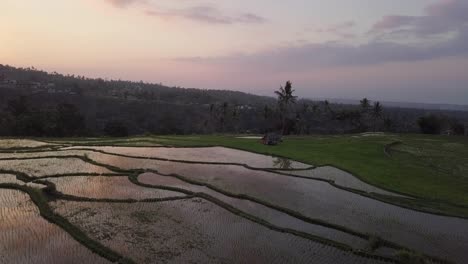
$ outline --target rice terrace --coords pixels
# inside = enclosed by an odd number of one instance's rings
[[[466,178],[468,167],[468,140],[462,137],[365,133],[339,136],[291,136],[282,144],[273,147],[260,144],[257,137],[219,136],[153,136],[122,138],[17,139],[2,139],[0,159],[0,263],[310,263],[468,263],[468,184]]]

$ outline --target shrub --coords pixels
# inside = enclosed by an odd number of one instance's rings
[[[428,115],[430,116],[420,117],[418,120],[418,124],[422,133],[427,134],[440,134],[441,132],[444,121],[443,119],[435,115]]]
[[[126,126],[122,122],[118,121],[112,121],[105,124],[104,131],[105,135],[113,137],[124,137],[128,136],[128,130]]]

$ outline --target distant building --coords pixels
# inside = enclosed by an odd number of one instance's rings
[[[3,84],[8,85],[16,85],[17,83],[17,81],[15,80],[4,79],[3,82]]]
[[[253,109],[253,107],[249,105],[240,105],[235,107],[238,109],[241,110],[249,110]]]
[[[442,134],[443,135],[450,136],[454,134],[452,129],[449,129],[442,131],[441,135]]]
[[[17,83],[16,81],[16,87],[20,88],[31,89],[36,89],[40,87],[41,87],[41,83],[39,82],[22,81],[18,81]]]

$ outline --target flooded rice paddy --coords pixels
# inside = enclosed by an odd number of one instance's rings
[[[105,259],[93,253],[76,241],[68,234],[57,226],[48,222],[41,217],[37,208],[30,200],[28,195],[16,190],[8,190],[0,189],[0,263],[89,263],[110,263]]]
[[[142,188],[130,182],[126,176],[109,177],[91,176],[69,176],[71,177],[50,178],[49,181],[53,182],[56,186],[57,191],[69,195],[99,199],[132,199],[136,200],[151,199],[158,199],[172,197],[179,197],[184,195],[180,193],[164,190],[159,190],[146,188]]]
[[[368,184],[359,179],[351,174],[342,170],[329,166],[325,166],[307,170],[302,170],[287,172],[290,174],[305,177],[320,179],[328,181],[332,181],[339,186],[353,189],[370,193],[376,193],[380,194],[393,196],[404,197],[403,195],[398,194],[384,190]],[[285,173],[280,171],[278,172]]]
[[[116,258],[126,258],[131,263],[369,263],[398,262],[398,253],[403,249],[434,257],[428,263],[437,263],[437,258],[456,263],[468,263],[468,220],[431,214],[403,208],[354,192],[354,190],[391,196],[400,196],[365,183],[348,173],[330,166],[311,169],[311,165],[288,160],[226,148],[106,147],[76,146],[54,150],[42,149],[0,153],[0,263],[105,263]],[[20,141],[4,143],[0,149],[38,147],[40,143]],[[44,218],[39,214],[39,205],[53,211],[52,217]],[[70,226],[59,224],[61,217],[70,222]],[[35,195],[34,204],[30,195]]]
[[[175,187],[195,192],[199,192],[207,194],[220,200],[246,213],[265,220],[274,225],[284,228],[288,228],[304,232],[313,235],[336,241],[339,241],[351,245],[357,249],[364,249],[368,245],[368,241],[341,231],[314,224],[309,223],[296,218],[282,212],[254,202],[247,200],[231,197],[202,186],[191,184],[170,176],[163,176],[152,173],[144,173],[138,177],[139,181],[144,184]]]
[[[132,156],[143,157],[158,158],[162,159],[195,162],[218,163],[229,163],[244,164],[251,167],[258,168],[294,169],[302,169],[312,167],[310,165],[288,159],[258,154],[245,151],[219,147],[189,148],[179,148],[157,147],[150,148],[144,147],[84,147],[89,149],[94,149],[110,153],[114,153]],[[83,147],[70,147],[65,149],[82,149]]]
[[[53,205],[59,213],[69,217],[73,223],[107,246],[125,255],[129,256],[138,263],[313,263],[317,261],[321,263],[379,263],[374,260],[362,258],[340,250],[291,235],[274,231],[235,215],[202,199],[196,198],[192,199],[151,203],[140,203],[136,205],[117,204],[107,205],[90,203],[62,202]]]
[[[88,173],[111,173],[111,171],[103,167],[97,166],[93,164],[88,163],[80,159],[76,158],[40,158],[42,159],[10,160],[0,160],[0,168],[3,170],[8,170],[15,171],[27,174],[32,177],[42,177],[48,175],[65,174]]]
[[[11,149],[28,148],[32,148],[45,147],[53,145],[55,145],[47,143],[38,141],[25,139],[0,139],[0,149]]]

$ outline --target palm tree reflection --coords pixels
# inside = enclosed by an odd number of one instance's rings
[[[290,159],[278,157],[273,161],[273,165],[275,168],[284,169],[291,169],[292,167],[292,161]]]

